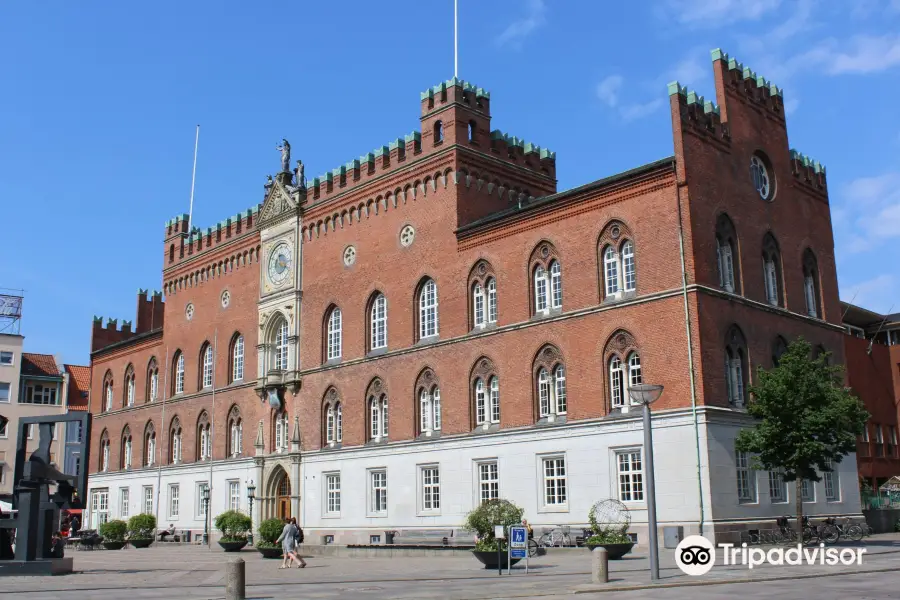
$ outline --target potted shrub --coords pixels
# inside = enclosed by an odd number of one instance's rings
[[[607,550],[609,559],[619,559],[631,551],[635,544],[626,534],[628,523],[617,526],[599,522],[597,514],[599,503],[593,506],[589,513],[589,520],[593,534],[584,540],[584,545],[591,551],[597,547],[603,547]]]
[[[506,530],[510,526],[520,524],[525,510],[507,500],[496,499],[486,501],[467,515],[464,529],[476,533],[477,539],[473,556],[484,564],[486,569],[498,569],[498,541],[494,536],[494,527],[502,524]],[[501,552],[499,559],[502,566],[506,569],[508,556],[506,552]],[[512,564],[518,563],[519,559],[512,559]]]
[[[128,542],[135,548],[147,548],[154,542],[154,532],[156,528],[156,517],[150,514],[138,514],[130,518],[128,522]]]
[[[277,541],[282,532],[284,525],[283,520],[276,518],[272,518],[266,520],[261,523],[258,529],[258,539],[255,545],[260,554],[265,558],[281,558],[283,554],[281,545]]]
[[[123,548],[126,543],[126,535],[128,527],[125,521],[119,520],[111,520],[100,525],[99,532],[103,539],[102,545],[109,550],[118,550]]]
[[[238,511],[230,510],[218,515],[215,519],[215,527],[223,534],[218,543],[226,552],[240,551],[248,542],[247,535],[251,529],[251,517]]]

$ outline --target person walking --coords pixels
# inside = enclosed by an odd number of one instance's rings
[[[295,554],[296,532],[296,527],[291,523],[289,519],[285,518],[283,530],[276,543],[282,543],[283,555],[283,562],[279,569],[290,568],[291,563],[297,559]]]
[[[290,520],[295,530],[295,542],[294,557],[299,563],[300,568],[306,568],[306,561],[300,556],[300,546],[304,540],[304,535],[303,530],[299,526],[296,519],[292,517]]]

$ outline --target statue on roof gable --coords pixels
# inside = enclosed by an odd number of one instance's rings
[[[305,174],[304,176],[305,167],[302,162],[302,160],[297,160],[297,166],[294,171],[296,178],[296,183],[297,187],[305,187]]]
[[[282,143],[283,144],[275,146],[277,151],[278,149],[281,153],[281,164],[282,172],[290,173],[290,157],[291,148],[289,142],[283,138]]]
[[[267,175],[267,179],[264,185],[264,198],[268,197],[271,190],[274,185],[273,179],[271,175]]]

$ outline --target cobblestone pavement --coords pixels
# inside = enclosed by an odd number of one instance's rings
[[[660,600],[689,597],[693,600],[718,598],[737,593],[749,598],[777,596],[822,600],[856,598],[900,598],[895,574],[900,568],[900,535],[875,536],[860,546],[867,548],[862,565],[828,567],[823,565],[789,567],[763,566],[751,570],[744,566],[717,566],[703,577],[686,577],[674,564],[673,551],[661,551],[661,586],[692,586],[689,591],[683,587],[660,587],[631,591],[621,589],[650,585],[647,556],[638,554],[610,563],[611,581],[604,586],[590,586],[590,553],[584,549],[557,551],[532,560],[527,576],[519,564],[510,575],[484,570],[472,557],[434,558],[358,558],[310,557],[307,569],[278,570],[279,560],[264,560],[253,550],[239,553],[246,563],[247,598],[340,598],[344,597],[414,599],[547,598],[611,598],[606,592],[616,590],[615,598]],[[57,577],[17,577],[0,579],[0,597],[32,600],[224,598],[225,563],[236,556],[190,546],[154,546],[145,550],[74,552],[76,574]]]

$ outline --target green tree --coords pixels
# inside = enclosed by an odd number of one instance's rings
[[[748,406],[748,414],[759,419],[753,428],[741,430],[736,440],[736,450],[752,453],[754,468],[770,471],[780,471],[785,481],[795,481],[798,535],[802,540],[802,480],[820,481],[819,472],[828,472],[848,454],[856,450],[856,437],[861,434],[869,415],[857,397],[844,384],[843,367],[829,365],[830,353],[823,352],[813,359],[810,344],[799,337],[789,345],[776,367],[769,370],[759,369],[756,384],[750,387],[752,399]]]

